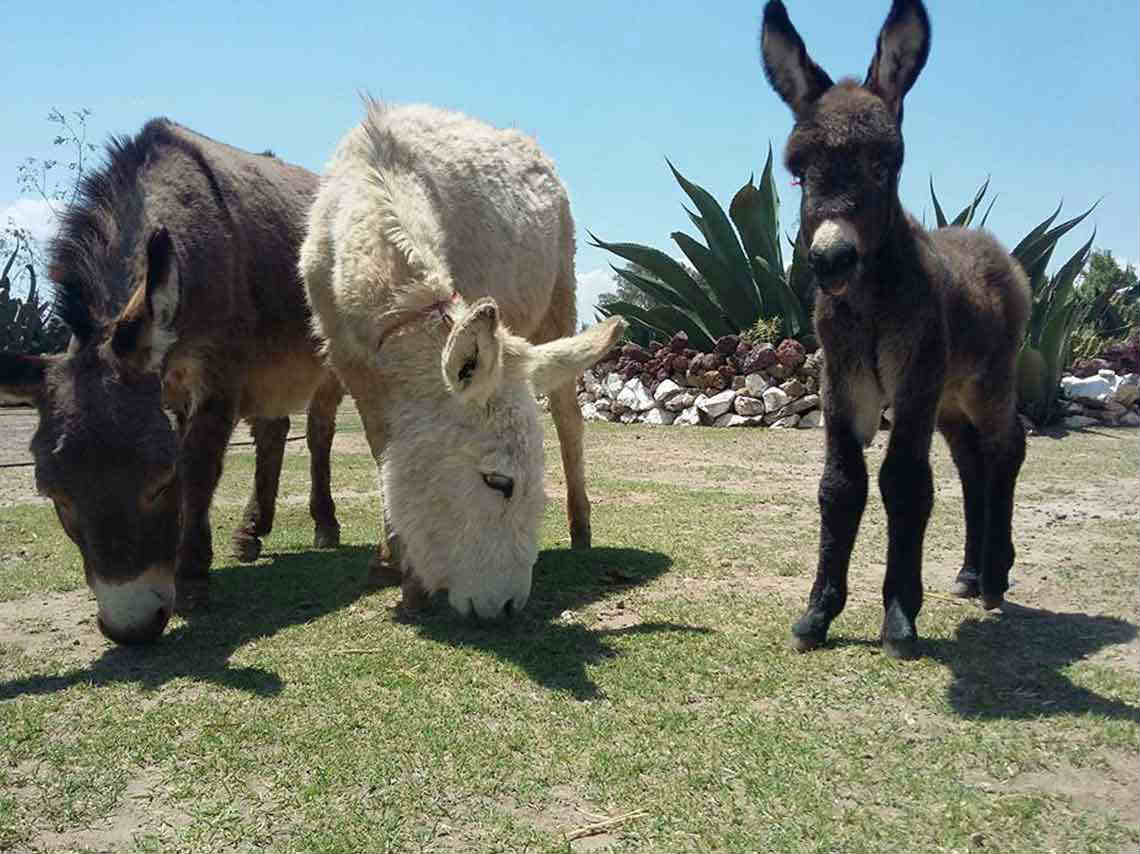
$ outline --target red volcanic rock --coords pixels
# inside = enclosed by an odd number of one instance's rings
[[[776,349],[776,355],[781,364],[791,372],[798,370],[804,363],[806,359],[806,351],[802,344],[795,340],[789,338],[783,340]]]
[[[757,373],[767,368],[778,360],[776,352],[770,343],[763,343],[753,347],[742,364],[742,373],[748,374]]]
[[[673,371],[677,373],[686,373],[689,369],[690,361],[685,355],[678,355],[673,358],[672,367]]]
[[[739,343],[739,336],[730,334],[723,336],[716,341],[715,346],[715,352],[724,355],[728,355],[735,352]]]
[[[673,335],[669,343],[669,348],[675,353],[682,353],[688,348],[688,338],[687,333],[683,331],[679,331]]]
[[[627,344],[621,349],[624,356],[632,360],[642,363],[648,362],[652,358],[649,352],[642,346],[632,342]]]

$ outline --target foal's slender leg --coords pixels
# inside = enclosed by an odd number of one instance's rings
[[[576,381],[549,392],[550,410],[558,435],[567,491],[567,509],[572,549],[588,549],[591,545],[590,504],[586,491],[583,445],[584,423],[576,396]]]
[[[922,552],[925,530],[933,505],[933,479],[929,456],[934,426],[934,402],[913,401],[913,405],[903,405],[896,399],[896,418],[878,480],[888,522],[887,566],[883,587],[884,619],[881,634],[884,652],[895,657],[908,658],[917,654],[917,616],[921,608],[923,595],[921,574]]]
[[[310,457],[310,495],[309,508],[314,524],[314,547],[319,548],[336,548],[340,542],[340,527],[335,515],[335,506],[331,493],[331,447],[335,431],[337,408],[344,395],[344,389],[335,375],[330,372],[326,380],[319,385],[308,407],[306,436]]]
[[[1014,416],[1009,419],[1005,428],[987,445],[985,491],[986,495],[985,530],[980,583],[983,607],[990,609],[999,607],[1009,586],[1009,573],[1014,561],[1015,551],[1012,541],[1012,520],[1015,483],[1025,456],[1026,445],[1024,431],[1019,421]]]
[[[275,418],[250,418],[249,422],[255,446],[255,466],[254,487],[244,512],[241,522],[232,537],[232,548],[234,557],[241,562],[251,562],[259,556],[262,546],[261,538],[272,530],[285,444],[290,424],[288,417]]]
[[[965,552],[962,566],[959,571],[952,590],[954,595],[966,598],[978,596],[980,591],[979,583],[985,524],[986,490],[981,438],[977,429],[963,417],[957,415],[940,418],[939,427],[948,444],[960,477],[966,526]]]
[[[209,507],[223,468],[224,453],[236,422],[236,405],[233,399],[215,396],[203,401],[188,418],[177,462],[181,485],[180,508],[181,524],[175,564],[177,609],[184,613],[208,601],[209,571],[213,556],[209,520]]]
[[[844,609],[847,595],[847,579],[850,557],[867,497],[868,477],[862,446],[847,419],[830,412],[826,424],[826,457],[818,494],[821,515],[819,555],[817,575],[809,597],[808,608],[792,627],[794,646],[802,652],[824,644],[831,621]]]

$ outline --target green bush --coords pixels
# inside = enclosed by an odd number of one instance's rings
[[[590,233],[592,244],[635,264],[648,275],[610,265],[626,283],[652,297],[656,304],[649,310],[625,300],[612,301],[596,307],[601,315],[622,314],[637,332],[666,340],[679,330],[687,333],[691,347],[710,351],[719,337],[750,329],[762,319],[777,319],[785,335],[802,338],[810,336],[810,310],[792,289],[784,266],[779,225],[779,201],[772,177],[772,155],[770,151],[758,186],[751,179],[735,194],[727,213],[705,189],[687,180],[669,163],[673,175],[697,209],[685,211],[704,239],[703,243],[683,231],[670,235],[695,270],[696,276],[663,251],[637,243],[609,243]]]

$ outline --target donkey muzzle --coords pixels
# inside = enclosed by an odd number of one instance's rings
[[[826,220],[815,231],[808,254],[808,261],[819,287],[826,293],[835,294],[841,293],[846,287],[851,277],[855,274],[859,259],[859,249],[856,235],[853,228],[846,222],[839,220]]]

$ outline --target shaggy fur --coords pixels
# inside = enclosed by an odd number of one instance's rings
[[[38,488],[52,499],[65,528],[82,552],[87,578],[99,600],[100,624],[111,638],[123,641],[149,640],[160,634],[177,596],[183,607],[204,595],[212,554],[208,509],[221,470],[224,451],[238,417],[250,419],[258,447],[255,489],[234,542],[239,557],[253,559],[270,527],[289,412],[304,409],[319,386],[323,391],[310,411],[310,427],[328,443],[340,385],[320,359],[296,265],[304,215],[317,187],[317,176],[273,158],[238,151],[166,120],[153,120],[136,137],[111,140],[105,167],[85,177],[78,203],[68,210],[50,252],[52,279],[59,283],[56,308],[73,333],[68,354],[40,359],[0,356],[0,392],[36,404],[41,419],[32,442]],[[336,541],[327,472],[314,479],[317,537],[325,545]],[[313,455],[327,471],[327,446]],[[173,412],[177,426],[173,428],[163,407]]]
[[[528,596],[542,506],[543,442],[533,390],[549,390],[566,473],[570,523],[574,546],[589,546],[589,503],[585,495],[581,417],[574,395],[575,377],[613,345],[625,325],[619,318],[569,339],[575,328],[572,220],[566,195],[551,163],[532,140],[517,132],[498,130],[465,116],[425,106],[386,107],[369,101],[365,121],[345,136],[327,168],[301,251],[301,268],[318,328],[335,368],[357,401],[381,475],[386,519],[399,536],[406,594],[447,589],[454,608],[488,618],[523,607]]]
[[[830,624],[846,604],[849,559],[868,492],[868,477],[862,451],[877,431],[883,406],[892,405],[896,416],[878,483],[889,521],[882,641],[888,654],[915,655],[922,594],[921,565],[923,536],[934,499],[928,452],[936,425],[947,439],[962,479],[967,531],[964,563],[955,590],[961,596],[981,596],[987,608],[1001,604],[1014,556],[1011,522],[1014,485],[1024,454],[1024,435],[1016,416],[1015,361],[1029,313],[1030,295],[1025,274],[991,235],[952,227],[928,233],[903,211],[896,192],[903,158],[901,127],[903,99],[929,56],[929,21],[920,0],[895,0],[881,32],[865,83],[844,80],[836,84],[810,59],[781,2],[766,5],[761,44],[768,79],[797,116],[786,150],[787,167],[801,182],[800,239],[818,285],[814,322],[825,355],[821,386],[827,433],[827,454],[819,491],[821,518],[819,567],[806,612],[793,627],[794,644],[803,651],[824,643]]]

